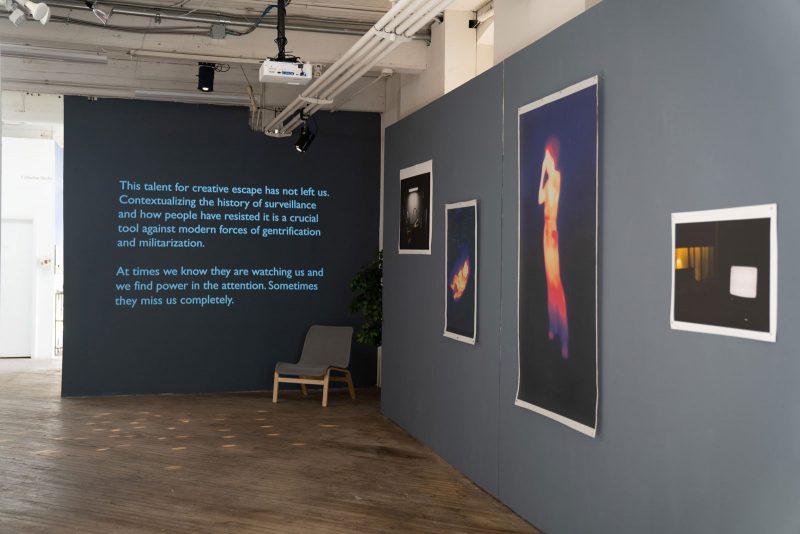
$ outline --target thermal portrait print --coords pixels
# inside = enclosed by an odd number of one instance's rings
[[[672,329],[740,337],[771,342],[776,342],[777,308],[777,204],[725,209],[672,214],[672,282],[671,325]]]
[[[516,405],[539,413],[592,437],[596,436],[598,396],[597,287],[598,99],[598,78],[594,77],[520,108],[518,112],[519,167],[518,318],[518,347],[519,369]]]
[[[400,206],[399,239],[398,250],[400,254],[431,254],[432,222],[432,160],[400,170]]]
[[[446,243],[445,284],[445,321],[444,336],[470,344],[476,344],[478,262],[477,257],[477,200],[469,201],[445,205]]]

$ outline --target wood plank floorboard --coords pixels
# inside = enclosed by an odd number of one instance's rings
[[[298,392],[282,392],[279,404],[272,404],[270,393],[203,395],[174,395],[60,399],[60,371],[0,374],[0,533],[193,533],[197,532],[254,533],[376,533],[380,532],[531,533],[539,532],[465,477],[380,414],[378,392],[359,389],[356,402],[340,390],[332,391],[328,409],[321,409],[318,389],[305,398]]]

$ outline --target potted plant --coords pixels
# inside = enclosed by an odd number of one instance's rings
[[[351,312],[360,314],[364,321],[356,335],[356,341],[377,347],[381,346],[382,324],[382,274],[383,264],[382,251],[379,250],[373,260],[362,268],[356,275],[350,283],[350,287],[354,295],[349,307]]]

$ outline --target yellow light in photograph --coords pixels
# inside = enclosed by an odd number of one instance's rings
[[[678,270],[686,269],[689,267],[688,248],[677,248],[675,251],[675,269]]]

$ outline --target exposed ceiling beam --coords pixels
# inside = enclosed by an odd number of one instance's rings
[[[257,83],[258,73],[255,65],[243,65],[223,73],[216,73],[214,93],[202,93],[196,90],[197,67],[193,64],[153,62],[136,62],[124,59],[109,59],[108,65],[92,64],[79,64],[12,58],[3,58],[3,90],[36,92],[56,94],[164,100],[243,106],[248,106],[247,90],[248,80],[254,87],[258,101],[264,92],[263,106],[284,107],[299,93],[296,87],[277,85],[265,85]],[[341,109],[350,110],[379,112],[384,110],[384,91],[381,83],[359,95]]]
[[[141,35],[73,25],[50,25],[28,24],[18,27],[0,22],[0,40],[5,43],[22,44],[43,47],[99,52],[110,55],[115,52],[127,55],[133,50],[140,50],[187,55],[187,62],[194,62],[196,56],[239,58],[247,62],[264,59],[275,54],[274,34],[270,32],[254,32],[244,36],[219,40],[197,35]],[[356,37],[345,35],[333,35],[294,31],[288,31],[289,48],[293,54],[311,63],[332,64],[356,42]],[[411,41],[398,48],[376,65],[375,69],[389,68],[402,73],[419,73],[425,70],[427,44],[422,41]],[[126,17],[120,16],[121,21],[125,23]]]

